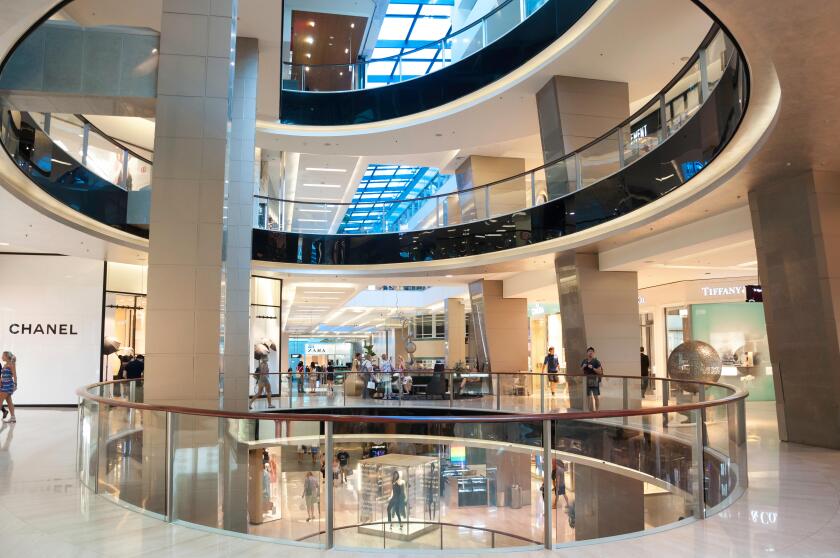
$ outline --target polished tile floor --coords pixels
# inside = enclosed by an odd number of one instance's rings
[[[271,543],[247,540],[171,525],[135,513],[92,495],[76,481],[75,460],[76,412],[69,410],[20,409],[18,425],[3,425],[0,429],[0,556],[42,556],[46,557],[93,556],[198,556],[202,558],[243,555],[254,557],[285,555],[289,548]],[[747,406],[751,487],[737,503],[713,518],[660,533],[609,543],[602,543],[554,551],[524,551],[524,556],[618,556],[622,558],[658,556],[840,556],[840,452],[777,442],[772,404],[752,403]],[[316,550],[294,549],[297,558],[325,554]],[[371,553],[329,552],[349,556],[367,556]],[[400,556],[411,555],[402,550]]]

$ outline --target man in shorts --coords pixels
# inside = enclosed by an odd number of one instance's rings
[[[259,364],[254,374],[256,380],[255,393],[249,400],[249,409],[251,409],[254,401],[264,394],[267,400],[268,408],[274,408],[271,398],[271,388],[269,378],[269,369],[268,360],[264,358],[260,360]]]
[[[349,453],[345,449],[341,449],[336,455],[340,469],[341,482],[346,483],[347,481],[348,473],[350,469],[349,465],[350,457]]]
[[[556,391],[559,380],[558,371],[559,373],[559,359],[555,354],[555,349],[553,346],[548,348],[548,353],[545,358],[542,367],[542,371],[547,373],[550,391],[552,397],[556,396]]]
[[[587,401],[591,401],[591,409],[597,411],[599,408],[600,384],[603,369],[601,363],[595,356],[595,349],[592,347],[588,347],[586,353],[586,357],[581,364],[581,369],[585,377],[586,385],[586,395]]]

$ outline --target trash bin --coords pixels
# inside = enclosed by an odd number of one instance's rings
[[[510,489],[511,493],[510,504],[511,509],[520,509],[522,506],[522,494],[521,489],[519,485],[513,484]]]

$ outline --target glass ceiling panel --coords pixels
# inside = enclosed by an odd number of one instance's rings
[[[370,164],[366,170],[359,184],[338,230],[339,233],[362,229],[377,232],[398,230],[398,225],[405,217],[411,204],[403,203],[383,203],[387,201],[410,200],[419,196],[431,196],[447,177],[439,173],[438,169],[414,166]]]

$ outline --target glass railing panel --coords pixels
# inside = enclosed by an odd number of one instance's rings
[[[731,42],[721,30],[715,36],[706,49],[707,73],[708,77],[709,91],[713,90],[722,77],[727,67],[730,56],[734,55],[735,51],[734,47]]]
[[[663,432],[654,432],[634,426],[598,421],[553,421],[553,463],[548,465],[552,481],[553,538],[556,544],[636,533],[670,524],[695,515],[701,494],[698,488],[698,450],[696,444],[696,423],[688,427],[671,425]],[[664,423],[665,417],[651,414],[650,421]]]
[[[78,440],[79,444],[78,461],[79,476],[82,484],[91,489],[96,488],[96,481],[99,453],[98,449],[99,435],[98,427],[99,423],[99,403],[92,401],[83,398],[79,407],[79,423]]]
[[[325,474],[331,474],[331,459],[324,459],[323,423],[318,421],[262,421],[255,422],[253,436],[247,445],[248,489],[248,534],[284,541],[298,541],[318,546],[323,546],[326,511]],[[355,513],[355,508],[349,501],[336,501],[336,520],[342,517],[344,507],[349,506]],[[350,499],[354,496],[348,489]]]
[[[580,175],[583,187],[587,187],[620,170],[619,143],[619,135],[617,131],[599,140],[593,145],[579,152],[578,159],[581,166]]]
[[[547,194],[547,202],[564,196],[578,190],[577,160],[573,155],[566,158],[551,164],[544,168],[545,182],[546,186],[545,190]]]
[[[74,115],[52,114],[50,121],[50,130],[49,135],[55,144],[72,157],[81,163],[83,158],[83,128]]]
[[[484,47],[485,31],[484,22],[481,21],[474,24],[469,27],[459,31],[451,37],[451,51],[450,63],[454,63],[460,61],[483,48]]]
[[[661,143],[661,111],[658,99],[654,99],[643,111],[626,126],[621,127],[622,145],[624,153],[623,159],[625,167],[652,151]]]
[[[486,40],[488,44],[496,40],[514,28],[521,22],[522,11],[521,2],[525,0],[510,0],[497,11],[489,16],[485,19],[486,31]]]
[[[518,537],[518,547],[536,547],[543,539],[543,527],[540,521],[540,480],[533,475],[532,465],[542,451],[542,423],[521,421],[499,424],[477,422],[435,425],[436,429],[452,438],[438,448],[440,474],[439,507],[426,506],[424,520],[428,522],[439,521],[443,526],[442,550],[488,549],[493,548],[494,532]],[[475,513],[484,509],[486,513]]]
[[[541,168],[532,172],[530,176],[531,185],[530,186],[531,193],[529,206],[531,207],[541,205],[545,203],[549,200],[548,182],[547,177],[547,172],[545,168]]]
[[[85,166],[102,178],[115,185],[125,188],[124,173],[125,154],[123,150],[93,131],[90,131],[88,135],[88,141]]]
[[[161,515],[165,515],[166,469],[166,412],[109,406],[105,415],[107,435],[103,449],[105,458],[104,477],[99,478],[100,494],[108,495],[116,500],[125,502],[145,511]]]
[[[491,217],[510,214],[530,205],[530,175],[523,176],[514,178],[476,190],[480,198],[483,193],[487,207],[487,215]]]
[[[143,190],[151,186],[152,168],[152,164],[129,153],[127,166],[126,181],[125,185],[127,190],[136,192]]]
[[[669,137],[675,133],[694,115],[701,105],[701,75],[699,63],[694,63],[677,83],[668,90],[664,96],[665,107],[666,129]]]

